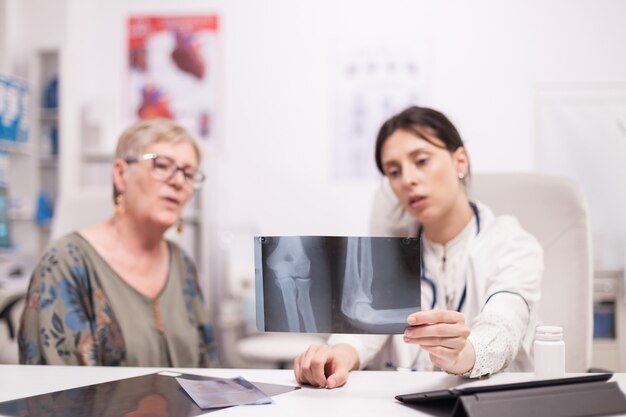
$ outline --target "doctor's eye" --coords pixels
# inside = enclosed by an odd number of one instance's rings
[[[391,168],[386,171],[385,175],[390,178],[396,178],[400,176],[401,172],[399,169],[395,168]]]
[[[427,157],[421,157],[417,159],[416,164],[418,166],[424,166],[428,164],[429,160],[429,158]]]

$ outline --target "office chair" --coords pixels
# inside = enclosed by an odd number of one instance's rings
[[[55,215],[52,220],[50,239],[57,239],[65,234],[104,220],[113,213],[113,205],[110,191],[103,189],[85,190],[80,193],[70,196],[60,196],[55,207]],[[28,281],[8,285],[6,281],[0,283],[0,363],[18,363],[17,334],[20,316],[23,310],[26,296],[26,288]],[[25,279],[30,278],[30,271],[28,271]]]
[[[103,221],[110,217],[114,211],[114,205],[112,199],[112,192],[109,187],[103,188],[85,189],[80,192],[73,195],[61,195],[57,200],[54,211],[54,216],[51,223],[51,228],[50,239],[54,240],[61,237],[66,234],[92,225]]]
[[[25,293],[17,292],[1,300],[0,311],[0,363],[7,363],[14,364],[18,363],[17,332],[17,327],[19,324],[19,319],[23,310],[25,301]],[[4,332],[5,336],[1,336]]]
[[[563,326],[566,349],[566,372],[587,372],[591,363],[593,318],[592,261],[590,226],[586,202],[581,190],[573,180],[560,176],[530,172],[525,173],[485,173],[473,175],[468,186],[470,198],[487,204],[496,214],[510,214],[517,217],[523,227],[537,238],[544,250],[545,269],[542,284],[542,296],[537,308],[540,323]],[[381,187],[376,192],[372,209],[372,235],[398,236],[413,235],[417,229],[417,223],[398,203],[387,181],[383,180]]]
[[[15,325],[15,321],[12,317],[12,313],[14,309],[21,311],[19,307],[15,307],[25,299],[25,294],[18,294],[6,300],[5,299],[6,303],[0,309],[0,322],[4,321],[7,327],[8,335],[10,339],[15,339],[17,334],[17,330]]]

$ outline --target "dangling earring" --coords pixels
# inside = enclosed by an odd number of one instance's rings
[[[183,232],[184,230],[184,225],[182,220],[180,220],[177,226],[177,229],[176,229],[179,234]]]
[[[119,217],[125,214],[125,209],[122,204],[123,197],[120,193],[115,199],[115,206],[114,213],[116,217]]]

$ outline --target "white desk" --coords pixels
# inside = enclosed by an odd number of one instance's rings
[[[313,416],[318,417],[327,415],[356,416],[415,416],[424,415],[412,408],[402,405],[393,398],[397,394],[451,387],[467,382],[465,379],[437,372],[429,373],[359,371],[351,373],[348,383],[344,387],[330,390],[307,387],[291,392],[273,397],[274,403],[268,405],[233,407],[215,412],[214,416]],[[17,365],[0,365],[0,402],[18,398],[87,385],[157,372],[162,368],[23,366]],[[220,377],[230,377],[241,376],[251,381],[290,385],[296,385],[292,370],[231,369],[179,369],[178,371],[187,373]],[[474,382],[479,384],[511,382],[531,379],[533,374],[517,373],[502,373],[485,380]],[[613,376],[623,391],[626,391],[626,373]]]

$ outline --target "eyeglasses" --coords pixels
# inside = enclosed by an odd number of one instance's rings
[[[135,158],[126,158],[125,160],[128,164],[137,163],[141,161],[152,160],[152,170],[154,178],[161,181],[167,181],[174,177],[178,171],[182,172],[186,182],[196,188],[206,179],[205,175],[199,170],[189,167],[182,167],[177,165],[175,160],[167,156],[151,153],[147,153]]]

